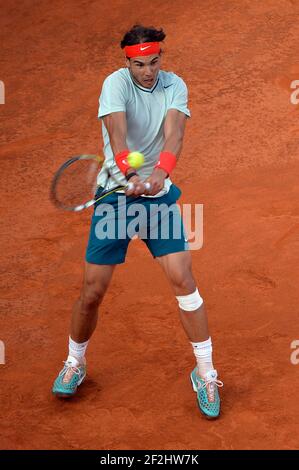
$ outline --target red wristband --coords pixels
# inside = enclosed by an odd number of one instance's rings
[[[130,166],[128,163],[127,158],[130,152],[127,148],[126,150],[123,151],[118,153],[119,154],[115,155],[115,161],[117,165],[121,172],[125,175]]]
[[[171,171],[175,168],[176,164],[176,157],[173,153],[165,151],[164,151],[160,153],[159,161],[158,162],[155,166],[155,168],[158,168],[162,169],[167,172],[168,175],[170,175]]]

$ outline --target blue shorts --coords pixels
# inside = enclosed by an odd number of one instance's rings
[[[86,254],[86,261],[93,264],[108,265],[124,263],[129,243],[133,237],[138,236],[147,246],[152,256],[156,257],[176,252],[187,251],[189,247],[177,201],[181,195],[181,191],[176,185],[172,184],[167,194],[157,198],[153,197],[149,198],[138,196],[127,196],[123,193],[113,193],[105,197],[95,205],[91,223],[89,239]],[[96,196],[100,195],[103,189],[99,187]]]

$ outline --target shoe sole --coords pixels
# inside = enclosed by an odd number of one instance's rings
[[[82,383],[86,376],[86,372],[83,377],[78,381],[76,391],[72,394],[66,394],[62,392],[51,392],[56,396],[54,397],[61,398],[71,398],[76,394],[77,390],[77,389]]]
[[[219,411],[219,415],[215,416],[216,417],[210,416],[204,413],[199,404],[199,402],[197,398],[197,403],[199,410],[204,417],[209,420],[214,420],[219,418],[220,414],[220,412]],[[193,389],[196,394],[197,394],[198,391],[196,385],[193,380],[192,374],[190,374],[190,378]]]

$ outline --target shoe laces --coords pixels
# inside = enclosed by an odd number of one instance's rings
[[[63,369],[60,371],[59,376],[64,377],[62,376],[66,376],[69,372],[73,372],[75,374],[80,375],[80,369],[77,367],[72,365],[71,362],[65,361],[63,361],[64,365]],[[71,376],[69,373],[70,377],[69,378],[70,381]]]
[[[209,379],[203,379],[203,383],[199,381],[198,382],[200,389],[204,389],[206,388],[207,393],[209,402],[211,402],[215,401],[215,388],[218,387],[220,388],[224,386],[223,382],[219,380],[216,378],[211,378]]]

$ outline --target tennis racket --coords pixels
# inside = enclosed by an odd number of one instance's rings
[[[55,174],[50,187],[50,198],[56,207],[65,210],[78,212],[87,208],[93,205],[102,199],[111,194],[120,190],[133,189],[133,183],[119,184],[109,172],[106,166],[105,169],[107,176],[106,185],[109,177],[115,182],[115,187],[108,189],[103,188],[103,190],[99,196],[95,198],[95,194],[97,189],[97,176],[104,164],[105,159],[97,155],[80,155],[70,159],[63,164],[61,166]],[[146,189],[150,189],[150,183],[145,183]]]

